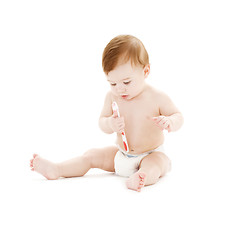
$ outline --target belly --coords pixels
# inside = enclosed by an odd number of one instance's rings
[[[162,130],[161,130],[156,126],[154,124],[151,120],[145,119],[147,120],[137,121],[139,122],[126,123],[126,127],[125,130],[127,138],[130,153],[137,154],[149,151],[158,147],[159,146],[163,144],[164,140],[164,135]],[[117,143],[125,152],[124,146],[122,140],[121,134],[117,134]]]

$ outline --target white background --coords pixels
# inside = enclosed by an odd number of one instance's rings
[[[131,239],[223,239],[234,239],[234,185],[235,181],[234,126],[234,119],[235,41],[235,22],[233,1],[211,1],[207,0],[187,1],[127,1],[51,1],[8,1],[0,1],[0,176],[1,192],[0,217],[2,221],[0,235],[2,239]],[[103,49],[112,38],[120,34],[131,34],[141,39],[149,53],[151,65],[151,73],[147,81],[168,94],[183,113],[185,120],[183,128],[178,132],[166,134],[166,150],[173,163],[172,171],[156,185],[144,188],[140,194],[125,188],[125,179],[99,170],[91,170],[84,178],[63,179],[56,181],[47,181],[40,175],[29,170],[29,160],[34,152],[54,162],[59,162],[80,155],[89,148],[113,145],[116,136],[103,134],[98,126],[98,120],[106,92],[110,89],[102,71],[101,60]]]

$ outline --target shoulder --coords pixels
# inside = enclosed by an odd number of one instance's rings
[[[111,107],[112,103],[115,101],[117,101],[115,97],[111,91],[108,91],[106,94],[104,102],[104,105],[108,107],[108,106]]]
[[[149,98],[151,98],[151,101],[157,103],[157,104],[160,110],[161,109],[166,108],[168,106],[173,106],[174,104],[171,99],[166,93],[161,90],[157,89],[153,87],[151,87],[151,90],[149,92]]]
[[[105,102],[112,102],[113,97],[111,91],[108,91],[105,97]]]
[[[164,100],[169,99],[168,95],[164,92],[160,90],[148,85],[148,87],[147,85],[149,95],[153,98],[159,101],[162,100]]]
[[[107,117],[111,115],[112,115],[112,106],[111,108],[112,102],[112,94],[110,90],[109,92],[107,92],[104,102],[103,109],[102,109],[100,117]]]

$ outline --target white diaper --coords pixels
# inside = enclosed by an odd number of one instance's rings
[[[142,159],[148,155],[153,152],[159,151],[160,152],[164,152],[163,144],[157,148],[153,150],[140,154],[135,155],[126,153],[119,147],[119,150],[115,156],[114,161],[116,175],[117,174],[121,176],[128,177],[135,173],[139,169],[139,165]]]

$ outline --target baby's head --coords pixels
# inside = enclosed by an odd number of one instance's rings
[[[107,76],[110,71],[114,70],[115,67],[121,64],[123,64],[129,61],[130,59],[131,64],[136,66],[140,66],[144,67],[149,64],[149,57],[147,52],[142,42],[137,38],[133,36],[129,35],[119,35],[111,40],[107,45],[104,50],[102,60],[102,64],[104,72]]]
[[[111,40],[105,48],[103,53],[102,62],[103,69],[106,76],[111,85],[111,89],[114,94],[123,98],[124,99],[130,99],[134,97],[140,93],[143,89],[144,85],[144,79],[148,76],[150,69],[149,61],[149,57],[147,52],[143,44],[140,40],[133,36],[129,35],[119,35]]]

